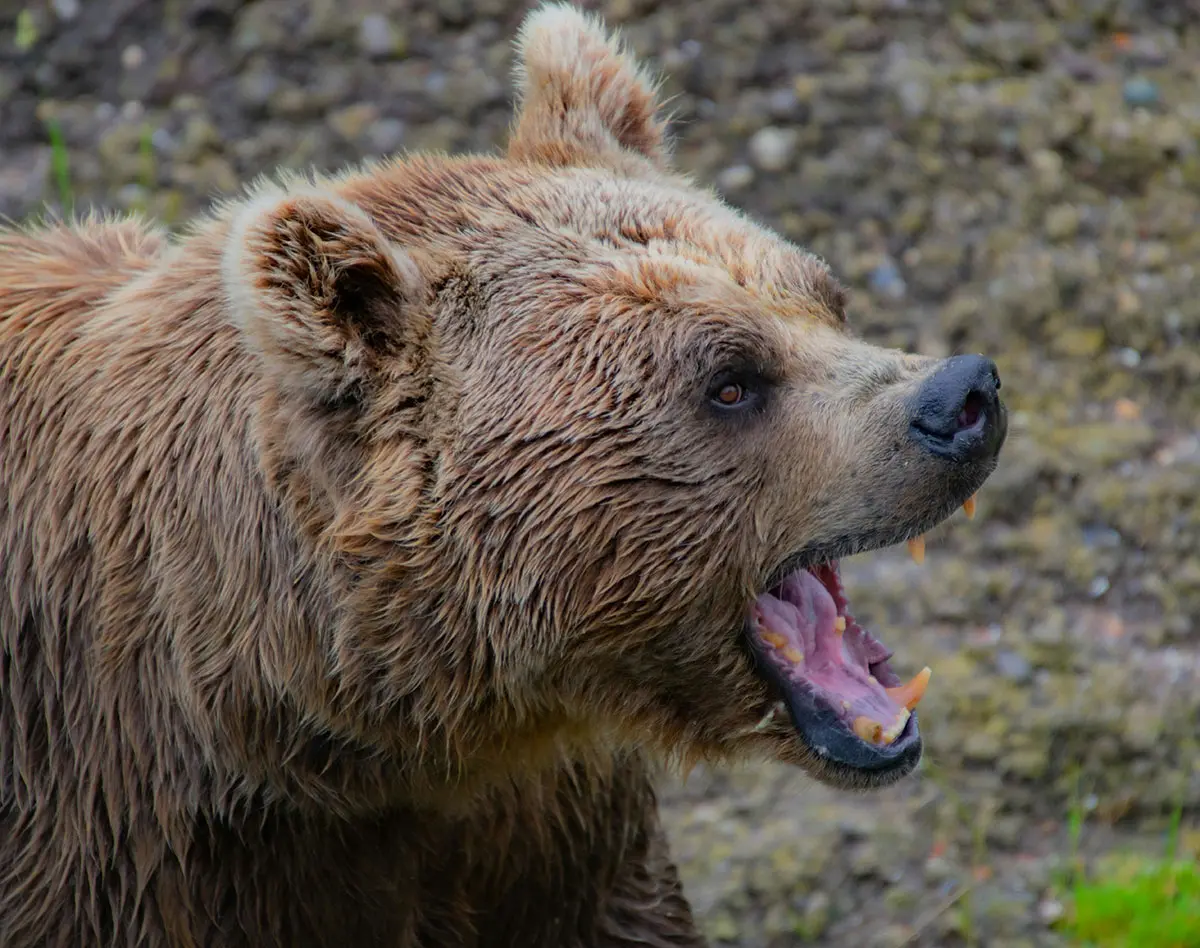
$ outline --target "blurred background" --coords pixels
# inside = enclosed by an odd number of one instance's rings
[[[920,776],[883,793],[846,797],[775,766],[695,774],[665,791],[665,815],[693,902],[715,944],[754,946],[1110,946],[1190,948],[1200,945],[1200,767],[1197,753],[1200,722],[1200,337],[1200,4],[1193,0],[687,0],[611,0],[582,4],[603,14],[662,75],[677,118],[678,162],[740,206],[826,258],[852,288],[852,323],[870,340],[936,355],[983,350],[999,362],[1012,421],[1008,446],[971,522],[960,513],[932,535],[921,567],[897,549],[855,558],[843,567],[857,616],[898,650],[903,672],[935,670],[920,716],[929,751]],[[278,166],[326,169],[403,149],[492,150],[503,143],[510,114],[511,34],[530,4],[508,0],[0,0],[0,214],[21,220],[50,208],[140,210],[176,226],[255,175]]]

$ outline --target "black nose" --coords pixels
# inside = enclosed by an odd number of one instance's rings
[[[1001,385],[997,368],[991,360],[977,355],[949,357],[921,386],[914,397],[911,430],[915,439],[934,454],[952,461],[974,461],[996,456],[1006,436],[1006,415],[998,394]]]

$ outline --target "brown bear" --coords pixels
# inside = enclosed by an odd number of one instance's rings
[[[175,238],[139,221],[103,219],[0,232],[0,945],[50,946],[388,947],[702,945],[657,821],[651,763],[774,756],[837,786],[879,786],[911,772],[922,752],[914,706],[928,674],[901,685],[885,647],[850,616],[837,558],[915,538],[969,500],[993,469],[1006,429],[995,366],[977,355],[937,361],[869,346],[847,330],[844,294],[822,262],[751,222],[673,169],[653,84],[596,22],[562,5],[532,13],[519,38],[519,112],[504,156],[408,157],[332,178],[263,184]]]

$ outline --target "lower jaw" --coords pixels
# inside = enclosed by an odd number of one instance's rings
[[[775,697],[769,710],[753,729],[754,733],[768,737],[775,746],[775,755],[781,762],[806,768],[815,761],[825,768],[839,772],[843,779],[834,781],[840,783],[857,778],[874,785],[903,777],[915,767],[923,752],[923,743],[916,711],[910,712],[902,728],[892,741],[884,745],[872,744],[863,740],[841,722],[833,710],[821,707],[816,701],[778,696],[781,689],[768,677],[762,676]]]

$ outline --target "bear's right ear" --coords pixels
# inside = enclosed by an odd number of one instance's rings
[[[222,259],[223,281],[234,319],[251,345],[263,357],[272,376],[288,390],[322,403],[338,404],[359,398],[385,357],[408,363],[419,358],[425,316],[419,304],[424,279],[411,259],[391,243],[360,208],[328,193],[267,194],[248,204],[233,221]]]

